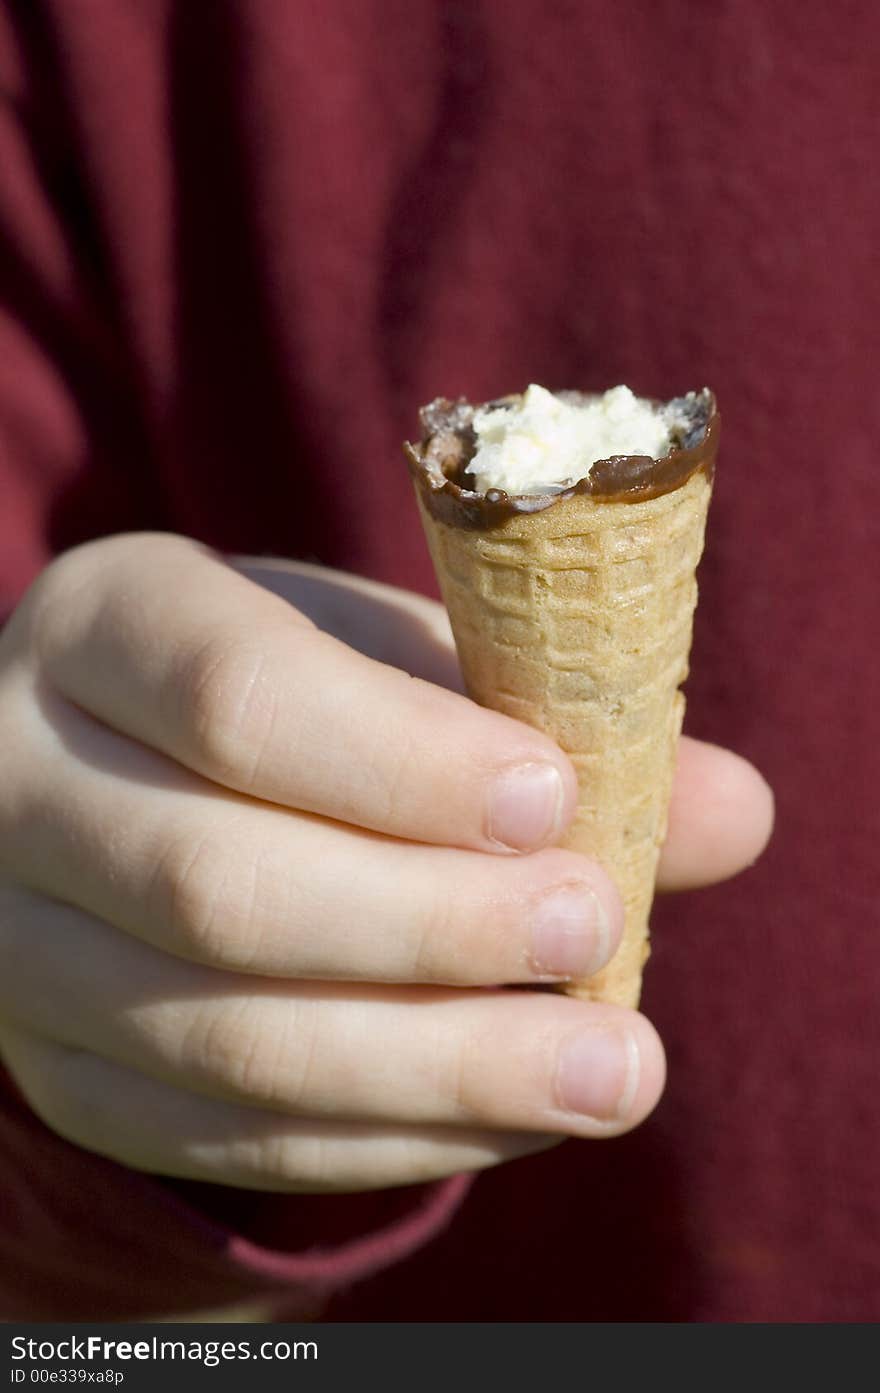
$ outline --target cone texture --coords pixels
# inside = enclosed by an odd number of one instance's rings
[[[583,998],[637,1006],[643,965],[648,955],[648,924],[660,847],[663,842],[684,699],[678,688],[686,676],[697,592],[695,573],[702,549],[711,484],[702,470],[673,491],[642,502],[600,501],[585,494],[562,498],[541,512],[517,515],[488,531],[450,526],[431,515],[418,495],[423,524],[454,634],[467,689],[473,699],[549,733],[570,756],[579,777],[577,817],[562,845],[600,860],[615,880],[625,903],[625,935],[616,956],[600,974],[565,989]]]

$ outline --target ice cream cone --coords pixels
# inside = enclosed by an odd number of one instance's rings
[[[421,516],[455,640],[468,693],[475,700],[549,733],[570,756],[579,777],[578,813],[562,845],[599,860],[614,878],[625,903],[625,928],[622,943],[609,965],[597,975],[564,988],[582,998],[637,1006],[643,965],[648,955],[648,924],[660,848],[664,838],[684,698],[679,689],[686,676],[697,592],[695,572],[702,551],[717,429],[702,461],[675,486],[654,496],[610,497],[572,490],[535,511],[500,510],[495,526],[475,525],[453,508],[436,506],[438,491],[417,452],[410,452]]]

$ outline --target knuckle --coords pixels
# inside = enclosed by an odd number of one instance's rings
[[[52,672],[54,665],[62,666],[71,644],[71,613],[114,612],[114,605],[124,610],[125,576],[132,563],[140,564],[143,552],[154,565],[157,561],[156,549],[164,543],[192,546],[189,542],[160,534],[131,533],[85,541],[61,553],[33,581],[12,616],[3,638],[29,650]]]
[[[169,841],[154,870],[150,892],[151,910],[155,921],[168,925],[178,946],[188,957],[217,966],[248,972],[265,970],[271,950],[265,926],[277,918],[277,902],[287,902],[287,870],[263,848],[251,845],[241,819],[235,818],[218,828],[186,830]]]
[[[46,756],[40,736],[39,723],[33,719],[34,689],[28,673],[16,672],[10,664],[0,671],[0,726],[3,738],[2,771],[0,778],[0,865],[14,885],[21,877],[22,852],[31,839],[30,819],[43,805],[45,779],[43,775]]]
[[[40,656],[51,654],[65,630],[65,617],[83,579],[84,567],[80,548],[76,548],[55,559],[36,579],[26,593],[14,617],[23,634],[25,643],[33,647]]]
[[[526,902],[520,893],[511,895],[505,881],[497,873],[508,868],[491,866],[489,876],[475,876],[470,866],[457,863],[450,873],[440,878],[420,896],[418,910],[410,922],[411,945],[407,965],[410,981],[463,986],[485,985],[514,979],[523,959],[524,925],[528,922],[523,907]]]
[[[425,1062],[425,1079],[426,1091],[456,1124],[485,1123],[485,1062],[493,1056],[494,1046],[488,1032],[471,1021],[442,1025],[437,1021],[431,1034],[422,1037],[422,1055]]]
[[[13,1072],[30,1106],[45,1125],[62,1137],[90,1150],[109,1151],[113,1138],[113,1110],[101,1089],[94,1086],[94,1057],[85,1051],[61,1045],[35,1047],[23,1036],[13,1060]]]
[[[184,1069],[220,1085],[227,1092],[262,1097],[265,1077],[265,1049],[252,1010],[246,1002],[218,1006],[212,1003],[197,1012],[186,1033],[181,1048],[181,1063]]]
[[[436,892],[428,897],[411,923],[412,941],[409,980],[421,983],[456,983],[472,980],[474,963],[463,940],[461,926],[467,912],[455,904],[454,896],[439,887]]]
[[[156,865],[150,890],[153,914],[157,921],[167,923],[184,952],[198,961],[214,962],[226,960],[231,949],[218,913],[230,872],[228,851],[218,844],[215,833],[200,831],[185,832],[171,840]]]
[[[254,785],[275,723],[277,708],[277,696],[268,674],[266,648],[235,632],[210,637],[188,660],[178,694],[180,704],[178,714],[187,746],[200,767],[210,775],[231,780],[245,792]]]
[[[494,1128],[501,1125],[509,1129],[512,1117],[523,1117],[532,1113],[532,1097],[542,1092],[555,1055],[557,1033],[551,1015],[540,1010],[533,1013],[527,1036],[527,1048],[520,1028],[514,1029],[512,1022],[497,1018],[471,1024],[459,1038],[445,1081],[447,1098],[461,1121]]]
[[[482,1120],[485,1112],[485,1089],[482,1084],[483,1070],[479,1060],[486,1060],[486,1041],[471,1032],[459,1044],[451,1086],[451,1099],[461,1119]]]
[[[325,1063],[320,1030],[320,1015],[317,1003],[299,1002],[294,1010],[291,1006],[285,1012],[283,1033],[279,1032],[279,1063],[283,1063],[284,1071],[283,1093],[287,1111],[304,1112],[319,1099],[326,1108],[326,1087],[322,1087],[321,1075]]]
[[[304,1188],[315,1192],[336,1189],[337,1149],[319,1130],[305,1131],[276,1130],[260,1140],[257,1168],[262,1176],[270,1177],[283,1188]]]
[[[384,823],[390,826],[398,826],[406,814],[413,769],[418,767],[417,757],[412,734],[404,725],[397,729],[393,740],[389,742],[385,737],[384,728],[378,732],[378,739],[373,751],[372,772],[381,804],[381,813]]]
[[[414,758],[413,742],[404,722],[390,730],[386,722],[372,722],[359,730],[359,753],[356,774],[347,787],[337,790],[340,800],[340,815],[356,823],[362,819],[365,806],[369,808],[369,824],[380,830],[398,829],[407,825],[409,809],[412,801],[409,789],[417,762]]]
[[[57,652],[64,653],[69,645],[70,614],[78,608],[80,600],[93,601],[96,577],[100,580],[102,603],[112,604],[120,574],[145,551],[155,565],[157,547],[163,544],[192,547],[192,543],[160,534],[131,533],[88,540],[68,549],[52,560],[32,582],[14,611],[4,631],[4,638],[34,649],[39,657],[51,659]]]
[[[493,1046],[482,1031],[470,1029],[458,1042],[454,1052],[445,1091],[450,1102],[462,1120],[485,1121],[485,1061]]]
[[[104,594],[112,595],[112,586],[108,584],[108,567],[112,566],[115,574],[122,559],[129,556],[140,539],[128,536],[123,547],[120,538],[111,537],[83,542],[57,556],[36,579],[25,597],[25,604],[30,612],[34,635],[41,647],[65,646],[70,614],[82,592],[92,587],[96,574],[100,575],[104,583]]]
[[[289,1070],[288,1028],[276,1029],[274,1020],[265,1010],[259,998],[250,998],[219,1006],[212,1004],[196,1015],[183,1041],[181,1065],[221,1089],[228,1096],[271,1108],[282,1104],[287,1107],[290,1091],[286,1083]],[[297,1017],[296,1006],[291,1006],[290,1016]]]

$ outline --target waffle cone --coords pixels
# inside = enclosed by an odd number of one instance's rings
[[[542,511],[516,514],[492,529],[468,529],[439,519],[416,489],[425,532],[454,635],[467,690],[474,700],[549,733],[569,755],[579,778],[577,815],[562,845],[599,860],[618,884],[625,907],[625,933],[615,956],[601,973],[564,988],[580,998],[637,1006],[643,966],[648,956],[648,925],[660,848],[664,838],[684,698],[679,688],[686,676],[697,592],[695,572],[702,550],[711,482],[701,469],[672,491],[641,501],[610,501],[583,494],[563,496]]]

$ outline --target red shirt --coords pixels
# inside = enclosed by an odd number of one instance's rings
[[[422,402],[440,393],[486,398],[527,384],[596,389],[622,381],[656,397],[710,384],[722,404],[724,433],[688,690],[688,729],[752,757],[777,790],[779,826],[769,854],[735,883],[658,905],[644,1005],[668,1044],[671,1081],[657,1113],[636,1133],[610,1143],[574,1143],[481,1177],[450,1225],[464,1183],[348,1198],[285,1198],[145,1178],[63,1143],[10,1094],[0,1118],[0,1311],[9,1318],[109,1317],[215,1304],[272,1288],[293,1312],[323,1308],[327,1319],[869,1321],[880,1314],[880,1221],[877,1200],[880,770],[876,732],[880,396],[876,389],[878,302],[877,11],[867,0],[716,6],[656,2],[346,0],[280,5],[274,0],[9,0],[0,14],[0,278],[0,602],[8,609],[52,554],[84,538],[142,526],[178,530],[228,550],[296,555],[436,593],[399,450]]]

